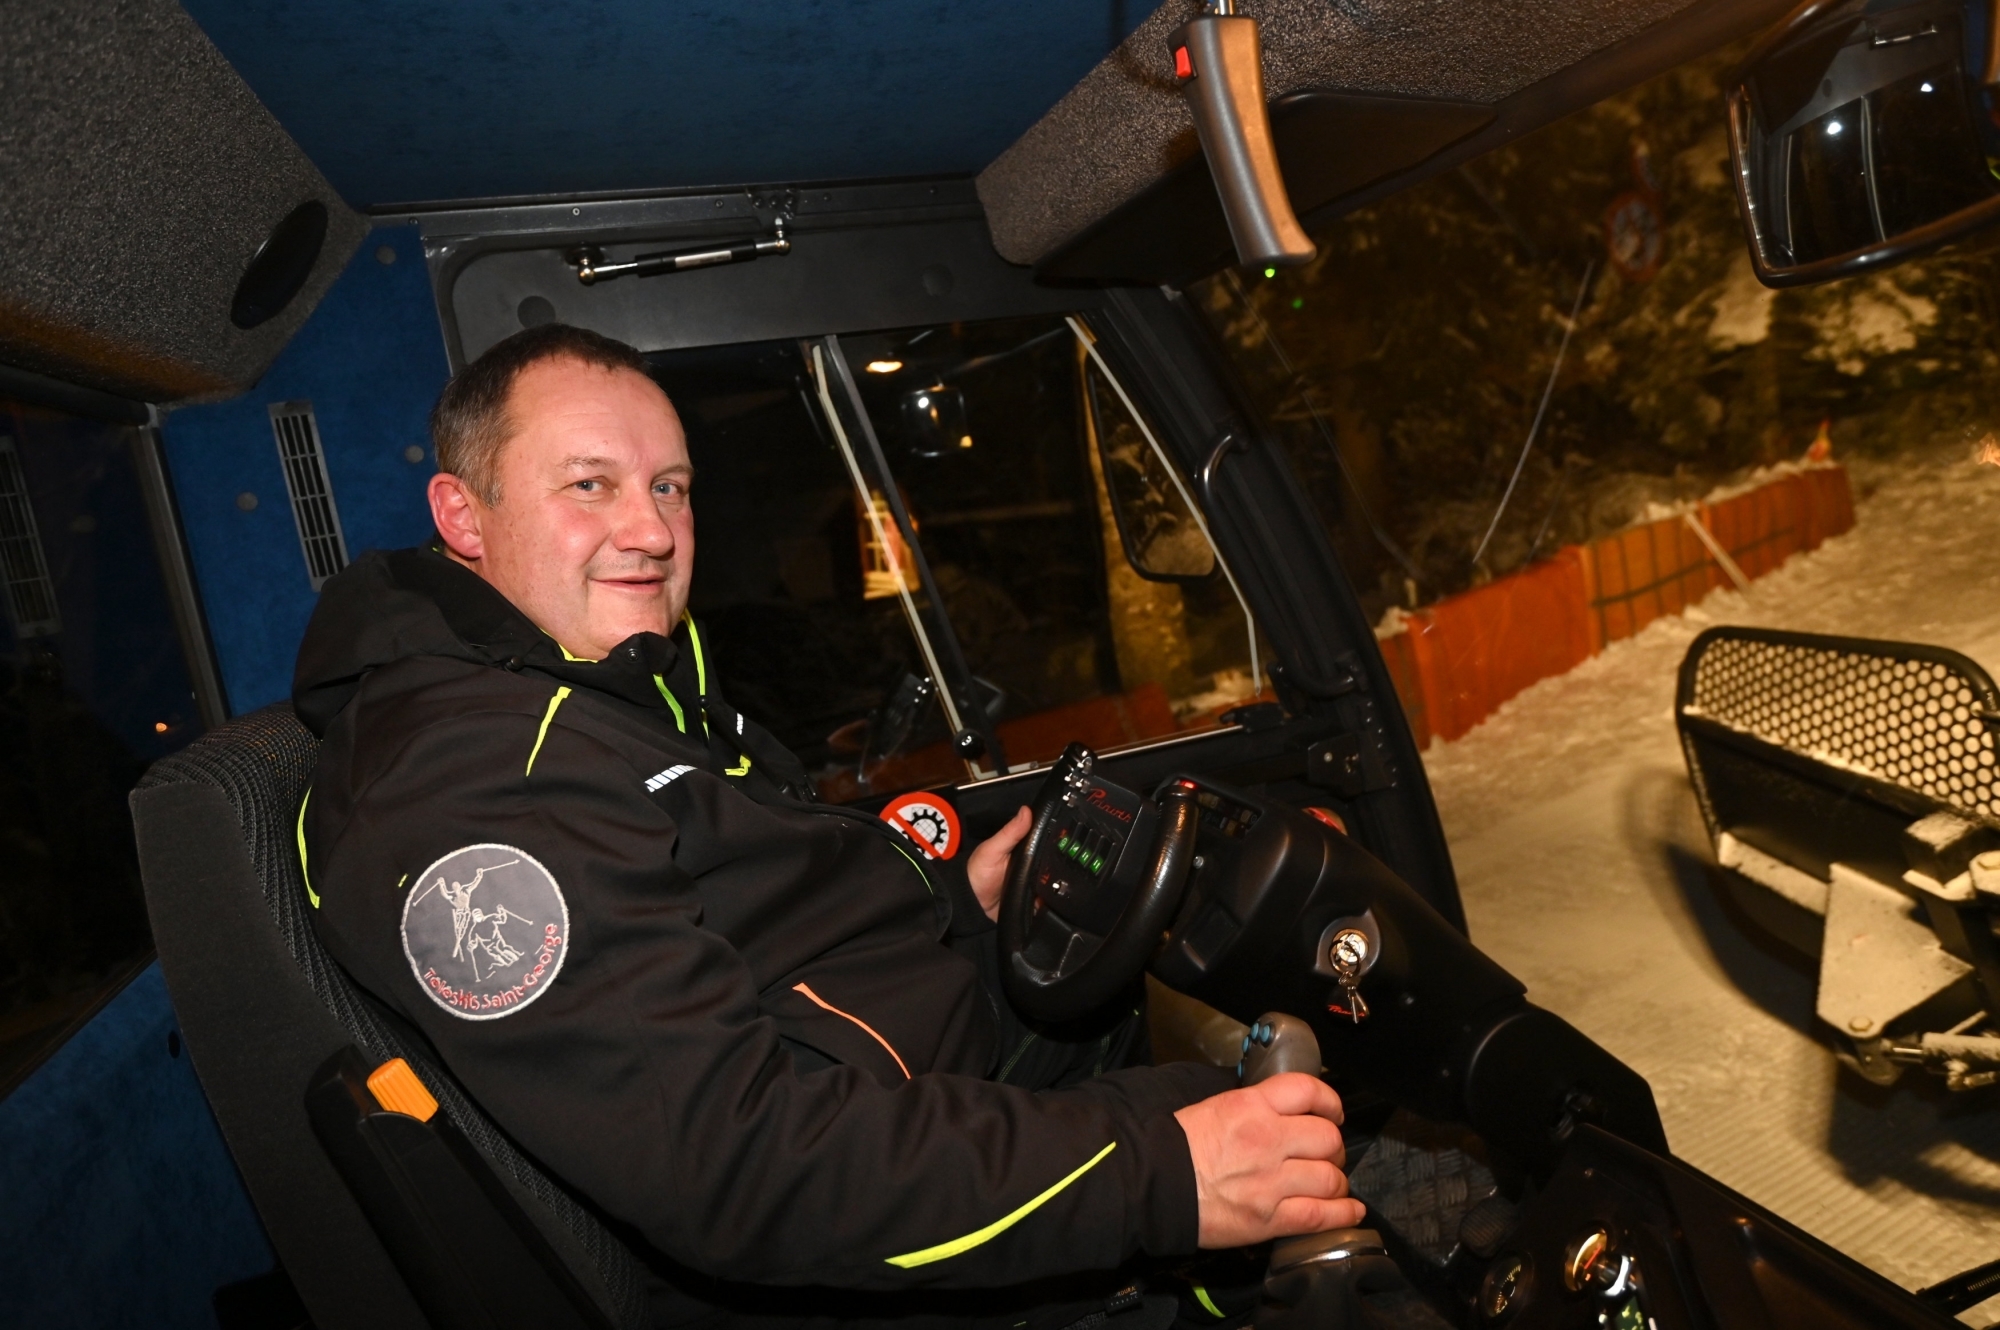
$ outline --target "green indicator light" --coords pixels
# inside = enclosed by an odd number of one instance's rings
[[[1094,859],[1093,864],[1093,872],[1101,874],[1104,868],[1105,861],[1101,856]]]
[[[1276,268],[1267,267],[1264,271],[1264,276],[1268,279],[1276,277]]]
[[[1301,310],[1304,304],[1302,297],[1292,299],[1291,308],[1295,310]]]

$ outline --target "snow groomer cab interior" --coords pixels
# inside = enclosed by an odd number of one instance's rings
[[[1786,15],[1773,0],[1336,5],[1323,0],[849,7],[259,5],[241,0],[16,0],[5,59],[11,121],[0,154],[0,540],[8,597],[0,928],[0,1132],[12,1174],[0,1215],[9,1325],[639,1326],[642,1250],[512,1143],[406,1028],[385,1019],[318,946],[297,850],[315,740],[290,714],[291,663],[319,587],[362,551],[429,540],[427,411],[451,372],[518,330],[560,320],[637,346],[687,426],[700,552],[691,607],[732,699],[802,757],[821,799],[877,812],[943,855],[1034,809],[1001,912],[1004,980],[1024,1013],[1061,1021],[1150,975],[1159,1045],[1240,1063],[1242,1076],[1320,1068],[1345,1099],[1367,1226],[1291,1240],[1269,1252],[1259,1326],[1696,1327],[1951,1325],[1950,1317],[1676,1159],[1645,1079],[1547,1010],[1470,938],[1421,759],[1325,521],[1186,288],[1218,270],[1305,262],[1314,228]]]

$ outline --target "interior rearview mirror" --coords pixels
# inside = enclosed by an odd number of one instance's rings
[[[968,426],[965,400],[960,388],[940,383],[905,391],[901,399],[901,415],[910,452],[919,457],[934,458],[974,446]]]
[[[1757,276],[1768,287],[1800,286],[1890,266],[2000,219],[2000,85],[2000,0],[1808,0],[1757,43],[1728,93],[1732,165]]]

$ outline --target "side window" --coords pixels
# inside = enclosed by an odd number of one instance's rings
[[[10,1089],[151,955],[127,795],[149,762],[190,742],[201,728],[154,549],[132,449],[143,444],[128,430],[0,400],[0,1095]]]

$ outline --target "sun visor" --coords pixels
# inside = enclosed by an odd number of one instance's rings
[[[1771,22],[1790,7],[1791,0],[1582,0],[1556,7],[1533,0],[1472,0],[1455,4],[1333,4],[1325,0],[1239,0],[1235,11],[1260,22],[1273,136],[1294,209],[1309,227],[1457,163]],[[978,189],[1000,255],[1052,281],[1184,282],[1233,261],[1229,231],[1174,72],[1169,36],[1202,8],[1191,0],[1169,0],[978,177]]]
[[[0,366],[140,401],[163,402],[234,395],[255,382],[341,270],[366,229],[180,6],[171,0],[18,0],[8,7],[7,39],[0,60],[8,102],[0,150]]]

